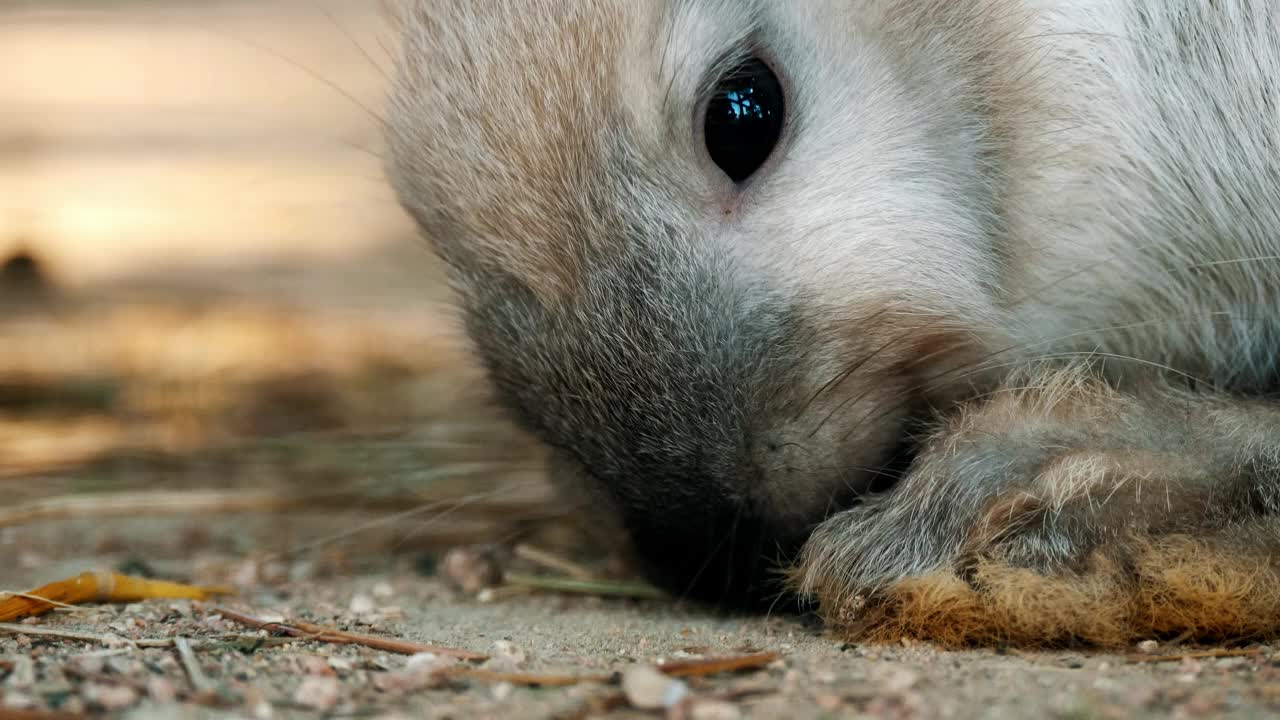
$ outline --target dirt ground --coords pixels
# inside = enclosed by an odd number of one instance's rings
[[[365,0],[170,2],[43,0],[0,8],[0,65],[24,69],[0,80],[0,390],[0,590],[20,593],[94,569],[228,587],[235,593],[213,600],[80,605],[0,626],[0,718],[363,717],[763,717],[1021,718],[1270,717],[1280,713],[1280,647],[1245,644],[1220,649],[1148,642],[1119,653],[994,651],[944,652],[923,644],[851,645],[826,635],[814,616],[725,616],[659,597],[621,572],[578,533],[583,511],[552,500],[540,473],[540,451],[488,406],[478,374],[459,347],[437,268],[377,176],[376,135],[369,120],[388,56]],[[282,634],[301,622],[373,637],[372,646]],[[750,667],[718,673],[716,659]]]
[[[1244,656],[1150,662],[1155,657],[1192,649],[1145,646],[1128,654],[944,652],[922,645],[852,646],[826,636],[811,618],[718,616],[668,601],[539,594],[477,599],[407,558],[357,572],[323,571],[307,561],[278,567],[205,550],[180,561],[153,565],[181,577],[200,567],[199,578],[239,580],[243,592],[219,603],[267,621],[297,620],[491,655],[484,662],[453,662],[434,656],[396,654],[357,646],[279,639],[219,616],[210,604],[157,601],[125,606],[100,606],[41,619],[0,636],[0,692],[6,709],[34,707],[135,718],[206,717],[424,717],[443,718],[634,717],[657,716],[703,718],[771,717],[1013,718],[1270,717],[1280,710],[1280,647],[1248,647]],[[662,661],[776,652],[778,659],[755,671],[670,682],[680,702],[664,710],[641,711],[616,698],[629,696],[610,680],[567,687],[529,687],[499,680],[442,677],[431,673],[460,665],[502,672],[563,676],[611,675]],[[4,572],[4,587],[30,587],[59,573],[139,559],[105,552],[53,562],[50,557],[26,559],[31,567]],[[188,660],[177,648],[134,646],[183,637],[191,648]],[[156,531],[124,525],[112,530],[134,538]],[[208,534],[211,524],[189,520],[186,524]],[[67,638],[64,633],[86,633],[94,640]]]

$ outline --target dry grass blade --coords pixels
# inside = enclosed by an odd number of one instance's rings
[[[581,580],[573,578],[513,574],[509,573],[505,577],[506,584],[534,589],[566,593],[624,597],[640,599],[663,599],[668,596],[660,590],[650,585],[642,583],[595,580]]]
[[[134,602],[151,599],[179,599],[206,600],[215,595],[234,594],[230,588],[202,587],[167,581],[154,580],[107,572],[87,572],[74,577],[50,583],[30,591],[11,595],[0,602],[0,622],[9,622],[26,617],[40,615],[59,607],[90,602]]]
[[[261,619],[223,607],[213,607],[213,611],[228,620],[269,632],[278,633],[312,641],[339,644],[353,644],[393,653],[411,655],[421,653],[428,653],[470,661],[482,661],[488,659],[487,655],[466,650],[429,645],[401,639],[357,634],[300,621],[287,622],[276,622]]]
[[[516,556],[546,568],[560,572],[578,581],[590,582],[595,581],[595,575],[587,568],[577,563],[540,548],[527,544],[519,544],[514,549]]]
[[[199,693],[212,693],[216,689],[214,684],[205,673],[199,662],[189,641],[182,637],[173,638],[173,643],[181,662],[194,690]]]
[[[163,639],[131,640],[112,635],[58,629],[45,627],[4,622],[0,622],[0,632],[52,638],[99,644],[107,646],[125,644],[140,647],[170,647],[172,643],[170,639]]]
[[[1130,664],[1174,662],[1189,660],[1243,657],[1254,657],[1262,654],[1264,648],[1254,647],[1241,649],[1218,649],[1206,651],[1183,653],[1177,653],[1165,655],[1131,655],[1126,659]]]
[[[229,490],[187,490],[167,492],[147,491],[69,495],[36,500],[11,507],[0,513],[0,528],[18,526],[44,521],[112,517],[136,517],[140,515],[193,515],[261,513],[315,510],[350,511],[353,507],[368,512],[402,512],[408,507],[423,505],[431,499],[418,495],[380,497],[365,494],[265,491],[238,488]],[[489,501],[470,513],[533,513],[546,506],[540,499],[508,501]],[[458,508],[457,513],[469,512],[464,508]]]
[[[0,623],[0,632],[99,644],[105,646],[124,645],[130,648],[175,648],[175,638],[126,638],[116,635],[94,633],[15,623]],[[188,642],[195,648],[212,647],[225,647],[230,643],[264,645],[263,638],[252,635],[238,635],[223,635]],[[14,662],[0,660],[0,670],[12,670]]]

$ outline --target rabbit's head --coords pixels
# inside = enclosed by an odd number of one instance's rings
[[[991,346],[1000,323],[1002,121],[999,106],[1016,81],[1001,74],[997,48],[1011,21],[996,2],[941,0],[652,0],[419,0],[407,10],[389,123],[389,171],[401,199],[447,265],[469,333],[504,405],[553,450],[555,470],[600,511],[615,514],[654,579],[677,593],[728,603],[767,598],[776,589],[769,571],[801,545],[816,522],[893,479],[895,463],[910,449],[908,425],[966,386],[968,362]]]

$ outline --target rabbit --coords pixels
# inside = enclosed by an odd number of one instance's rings
[[[1234,610],[1274,601],[1280,541],[1280,375],[1280,5],[1266,0],[582,0],[411,0],[398,17],[401,43],[387,108],[387,174],[401,202],[446,267],[465,330],[502,406],[549,449],[551,478],[585,512],[612,520],[652,581],[675,594],[722,606],[759,607],[787,598],[816,603],[832,625],[1005,641],[1081,637],[1102,642],[1203,627],[1205,578],[1241,583]],[[1225,633],[1280,627],[1274,611],[1220,620]],[[1133,600],[1159,585],[1163,612],[1137,617]],[[1171,578],[1190,559],[1205,572]],[[1047,592],[1032,604],[1018,588]]]

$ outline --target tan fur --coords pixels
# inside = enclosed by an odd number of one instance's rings
[[[409,11],[405,51],[417,54],[399,80],[405,87],[395,96],[403,106],[395,110],[434,122],[401,128],[390,137],[402,171],[393,173],[396,181],[407,185],[408,208],[420,217],[450,212],[445,232],[466,233],[473,256],[515,274],[549,300],[574,296],[586,252],[607,251],[611,236],[574,227],[591,219],[581,207],[596,178],[591,170],[602,163],[599,130],[620,122],[609,113],[619,92],[610,61],[621,53],[626,40],[614,16],[631,13],[617,0],[591,4],[536,0],[515,13],[471,11],[460,1],[451,9],[421,5]],[[594,247],[563,243],[562,239],[572,235],[598,244]],[[540,59],[552,47],[563,62],[548,65]],[[444,104],[433,108],[414,108],[417,100]],[[464,172],[440,176],[434,169],[444,167]],[[432,139],[449,137],[447,145],[435,145]],[[584,108],[599,114],[584,117]],[[448,83],[447,95],[439,92]]]
[[[1233,506],[1232,476],[1254,448],[1244,424],[1264,438],[1275,432],[1276,412],[1265,404],[1225,403],[1206,409],[1193,395],[1166,387],[1148,396],[1163,395],[1167,402],[1147,405],[1098,381],[1091,372],[1040,371],[1013,377],[1009,386],[954,419],[949,428],[930,439],[911,481],[935,483],[934,494],[962,500],[961,493],[947,491],[947,483],[979,484],[980,475],[963,459],[976,448],[988,453],[983,462],[998,469],[1002,462],[990,452],[1040,456],[1036,471],[985,502],[955,544],[956,565],[927,570],[908,578],[850,582],[844,568],[860,564],[849,553],[849,539],[866,532],[849,527],[828,529],[841,537],[834,543],[820,537],[810,545],[800,566],[790,571],[790,583],[816,598],[822,613],[838,633],[852,639],[882,642],[909,636],[948,645],[1087,645],[1119,647],[1140,639],[1177,637],[1205,641],[1280,637],[1280,525]],[[1063,522],[1109,529],[1086,554],[1049,568],[1029,566],[1018,540]],[[861,538],[865,545],[879,549],[881,544]],[[1210,460],[1215,452],[1228,460]]]
[[[892,643],[907,637],[956,648],[971,646],[1026,646],[1055,647],[1083,645],[1120,649],[1142,640],[1177,638],[1193,642],[1257,640],[1280,636],[1280,560],[1242,547],[1238,541],[1177,535],[1139,541],[1143,548],[1131,566],[1119,566],[1102,551],[1096,552],[1085,571],[1067,576],[1050,576],[990,559],[976,564],[968,581],[951,572],[939,572],[896,582],[873,599],[857,598],[821,603],[823,616],[835,633],[852,641]],[[818,588],[819,599],[824,599],[825,589]]]

